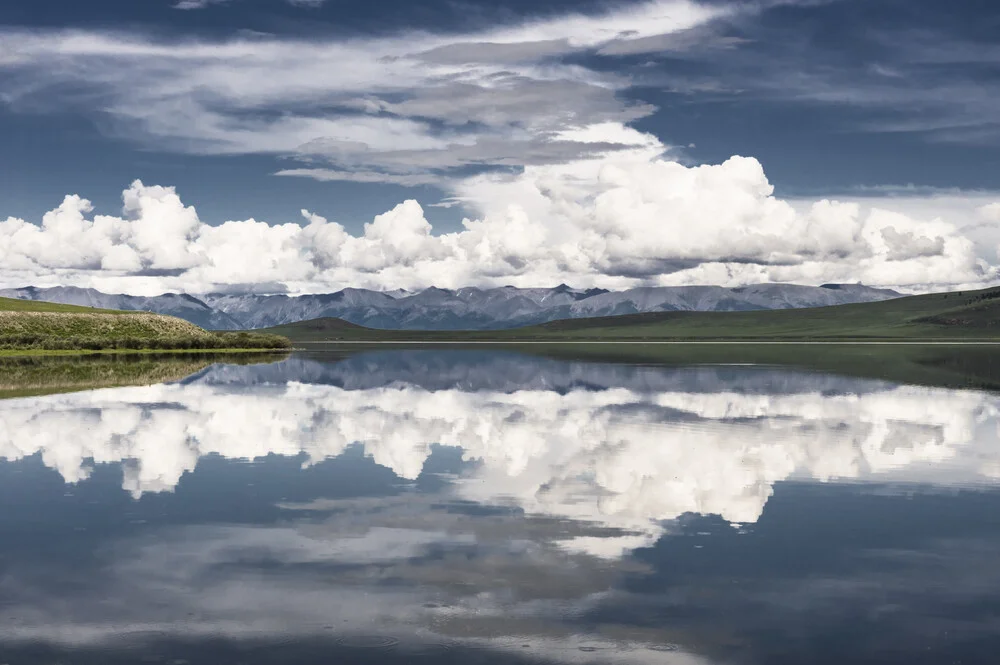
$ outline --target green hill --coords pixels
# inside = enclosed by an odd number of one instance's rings
[[[266,332],[284,335],[295,341],[447,341],[546,342],[591,341],[854,341],[874,340],[947,341],[1000,340],[1000,287],[981,290],[912,296],[879,302],[799,309],[726,312],[664,312],[583,319],[567,319],[536,326],[494,331],[394,331],[365,328],[337,319],[319,319],[269,328]]]
[[[211,332],[178,318],[145,312],[124,312],[42,302],[0,298],[0,352],[84,351],[137,350],[157,350],[282,349],[291,346],[287,339],[276,335],[240,332]]]

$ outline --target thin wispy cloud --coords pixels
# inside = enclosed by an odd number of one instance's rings
[[[554,141],[553,133],[565,128],[609,121],[628,122],[653,112],[651,105],[624,101],[618,93],[629,86],[629,80],[562,59],[613,43],[678,32],[707,23],[728,11],[702,6],[688,0],[660,0],[594,16],[573,14],[473,33],[441,35],[407,32],[389,37],[311,40],[268,38],[167,43],[149,38],[99,32],[7,33],[0,62],[10,77],[7,96],[12,103],[69,104],[84,112],[103,114],[119,134],[155,147],[199,154],[276,154],[325,161],[326,171],[384,172],[389,183],[414,172],[433,173],[469,166],[511,166],[557,162],[592,153],[592,147]],[[81,95],[66,94],[70,81],[75,91],[86,89]]]
[[[214,5],[222,5],[240,1],[238,0],[177,0],[176,4],[173,5],[174,9],[187,10],[193,10],[202,9]],[[288,4],[295,6],[316,8],[322,6],[328,0],[282,0]]]

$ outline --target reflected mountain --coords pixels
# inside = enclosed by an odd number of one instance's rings
[[[998,641],[1000,522],[999,396],[758,367],[653,368],[550,361],[503,353],[386,352],[327,362],[297,357],[273,365],[215,365],[178,383],[16,399],[0,403],[0,562],[0,658],[5,662],[105,662],[582,663],[876,663],[990,662]]]
[[[219,364],[198,378],[200,383],[250,385],[297,382],[335,386],[350,390],[386,387],[396,384],[412,386],[431,391],[446,389],[507,392],[541,390],[563,393],[573,390],[602,390],[618,387],[638,392],[671,391],[716,392],[723,383],[731,390],[764,394],[811,392],[850,392],[859,384],[855,379],[832,374],[817,374],[769,366],[748,373],[745,363],[705,364],[693,366],[653,367],[646,365],[565,361],[509,351],[476,351],[443,349],[372,352],[349,354],[332,361],[329,355],[295,355],[284,362],[252,367]],[[866,386],[891,385],[868,380]]]

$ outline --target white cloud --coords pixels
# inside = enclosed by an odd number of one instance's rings
[[[342,226],[306,212],[309,223],[272,225],[256,220],[230,221],[215,227],[203,224],[172,188],[134,184],[124,192],[125,216],[89,216],[90,203],[72,195],[35,225],[13,218],[0,223],[0,285],[71,283],[116,292],[149,293],[175,289],[199,294],[230,285],[283,284],[293,293],[357,286],[388,289],[512,283],[521,286],[548,286],[562,282],[615,288],[643,284],[782,282],[812,283],[861,281],[871,285],[920,289],[981,283],[995,278],[996,269],[962,230],[944,219],[894,211],[869,202],[787,201],[776,198],[759,162],[738,156],[721,164],[688,167],[664,155],[668,149],[655,138],[612,122],[565,132],[565,138],[602,145],[608,141],[631,147],[559,164],[529,166],[517,175],[486,174],[452,181],[455,197],[479,212],[460,231],[436,235],[417,201],[406,201],[368,223],[360,235],[352,235]]]
[[[972,242],[974,254],[977,260],[991,266],[996,265],[1000,243],[1000,217],[990,215],[1000,204],[1000,192],[979,190],[941,189],[908,185],[903,187],[895,186],[867,188],[858,194],[849,194],[842,197],[843,202],[858,205],[863,212],[877,209],[890,210],[911,218],[929,220],[943,220],[957,229],[958,234]],[[800,212],[806,210],[814,203],[810,199],[794,199],[789,202]],[[984,281],[994,280],[992,269],[986,272]],[[976,281],[961,286],[976,286]]]
[[[989,222],[1000,224],[1000,201],[999,201],[984,205],[978,209],[978,212],[983,219]]]

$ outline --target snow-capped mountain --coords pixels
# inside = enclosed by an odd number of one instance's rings
[[[567,287],[521,289],[516,287],[443,289],[433,287],[417,292],[382,292],[350,288],[334,293],[298,296],[243,294],[212,294],[196,297],[180,293],[149,297],[105,294],[96,290],[71,287],[0,289],[0,296],[117,309],[150,311],[176,316],[210,329],[254,329],[323,317],[335,317],[370,327],[390,329],[477,329],[506,328],[564,319],[664,311],[723,311],[800,308],[885,300],[900,296],[898,292],[853,284],[829,284],[818,287],[784,284],[764,284],[730,288],[716,286],[646,287],[614,292],[600,289],[580,290]]]

